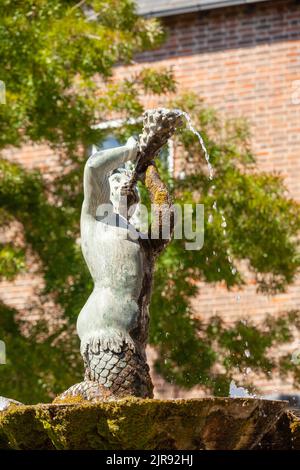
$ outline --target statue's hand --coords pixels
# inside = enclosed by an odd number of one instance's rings
[[[129,207],[133,204],[135,204],[139,202],[139,199],[137,191],[135,187],[130,184],[130,182],[125,182],[120,191],[121,200],[125,201],[124,200],[126,197],[127,205]]]
[[[131,137],[127,140],[126,145],[126,146],[129,150],[129,160],[134,161],[132,162],[136,161],[137,156],[139,148],[139,147],[138,143],[134,137]]]

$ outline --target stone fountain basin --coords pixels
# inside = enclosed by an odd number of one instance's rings
[[[212,398],[164,400],[129,398],[112,402],[91,403],[87,402],[73,403],[26,405],[11,405],[6,411],[0,412],[0,449],[78,449],[90,450],[94,449],[113,450],[158,450],[163,449],[202,450],[225,450],[252,449],[272,427],[285,411],[288,402],[267,400],[252,398]]]

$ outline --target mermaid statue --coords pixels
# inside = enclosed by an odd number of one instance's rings
[[[149,306],[151,295],[153,272],[156,259],[171,239],[174,225],[174,212],[168,189],[161,179],[154,160],[162,147],[182,122],[180,112],[176,110],[159,109],[144,112],[143,129],[137,141],[131,136],[124,146],[100,151],[95,150],[87,160],[84,171],[84,196],[81,215],[81,246],[83,255],[94,282],[94,288],[78,317],[77,331],[81,341],[81,354],[83,358],[85,371],[84,380],[74,385],[57,398],[61,399],[76,396],[92,401],[116,399],[128,396],[145,397],[153,397],[153,388],[145,351],[148,337],[149,319]],[[139,231],[133,222],[138,210],[139,194],[137,187],[138,180],[142,182],[149,192],[152,205],[152,221],[146,233]],[[164,223],[171,228],[167,236],[162,231]]]

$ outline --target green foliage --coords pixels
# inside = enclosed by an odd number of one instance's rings
[[[39,341],[37,331],[32,331],[30,338],[20,334],[20,326],[16,318],[17,312],[1,303],[0,304],[0,322],[1,340],[6,343],[7,360],[6,364],[1,366],[0,374],[1,378],[1,394],[29,404],[39,402],[44,402],[56,396],[64,387],[72,385],[75,380],[80,381],[82,376],[82,363],[74,352],[80,345],[75,335],[62,335],[62,331],[56,332],[56,339],[49,335],[46,340]]]
[[[0,278],[13,279],[17,273],[21,272],[25,267],[25,254],[24,249],[15,247],[10,242],[6,244],[0,244]]]
[[[101,94],[99,94],[97,80],[91,80],[95,75],[99,75],[99,82],[112,76],[112,67],[118,62],[130,63],[133,53],[143,49],[157,46],[165,35],[156,20],[143,20],[135,15],[133,2],[126,0],[111,0],[89,1],[85,8],[75,1],[65,1],[61,0],[16,2],[9,0],[2,0],[1,5],[0,40],[1,80],[6,83],[7,99],[7,106],[0,106],[0,148],[9,145],[19,145],[25,140],[40,141],[44,139],[52,144],[74,151],[78,145],[89,144],[95,137],[90,125],[101,117],[105,119],[107,111],[105,106],[101,108]],[[129,83],[120,83],[121,89],[125,87],[125,97]]]
[[[148,92],[156,94],[162,94],[166,92],[170,91],[174,92],[176,89],[172,74],[170,70],[163,71],[163,70],[158,72],[154,69],[147,68],[142,70],[139,77],[143,86],[144,86],[145,92]]]
[[[125,118],[125,125],[115,132],[121,141],[130,135],[139,133],[140,125],[126,124],[126,118],[140,116],[143,111],[142,97],[145,93],[162,94],[176,90],[171,71],[147,69],[121,80],[112,79],[112,67],[120,62],[131,63],[134,53],[160,44],[165,34],[157,21],[137,18],[130,0],[92,0],[87,3],[61,0],[17,2],[2,0],[0,35],[1,78],[6,84],[6,105],[0,105],[0,149],[20,146],[26,142],[47,143],[60,153],[62,172],[50,184],[39,171],[29,171],[4,159],[0,159],[0,223],[3,228],[17,220],[23,227],[24,246],[14,242],[0,245],[0,277],[10,280],[26,269],[26,250],[30,250],[39,261],[39,269],[46,283],[40,300],[52,297],[64,313],[64,326],[50,334],[41,322],[26,335],[21,333],[19,316],[11,309],[1,304],[0,321],[0,338],[7,342],[8,364],[0,367],[1,393],[27,402],[44,401],[81,378],[81,363],[74,328],[75,320],[93,285],[78,246],[80,208],[82,200],[82,173],[88,144],[101,143],[106,133],[94,127],[95,123],[115,115]],[[210,154],[215,174],[213,182],[209,182],[205,163],[194,135],[188,129],[178,134],[178,152],[183,152],[190,170],[184,179],[173,179],[161,165],[177,203],[205,204],[205,242],[201,251],[186,251],[184,240],[175,240],[159,259],[151,308],[151,342],[159,352],[157,368],[167,379],[187,387],[200,384],[218,394],[227,394],[229,381],[235,373],[249,367],[267,373],[277,367],[284,374],[291,371],[299,383],[299,367],[290,364],[285,357],[278,364],[267,357],[270,347],[292,339],[292,326],[298,324],[297,313],[284,314],[279,320],[269,319],[260,327],[239,322],[230,328],[214,317],[206,324],[195,318],[190,302],[197,295],[199,280],[209,283],[225,282],[228,288],[241,286],[245,283],[240,265],[245,263],[256,278],[258,289],[271,293],[284,290],[293,280],[299,266],[298,244],[299,206],[288,198],[280,176],[256,172],[255,159],[251,152],[247,127],[243,121],[224,120],[193,95],[187,95],[172,105],[190,112],[196,128],[200,129]],[[244,354],[246,348],[252,353],[248,359]]]

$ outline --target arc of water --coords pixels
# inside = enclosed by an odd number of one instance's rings
[[[178,110],[185,119],[189,130],[198,138],[199,142],[205,158],[207,165],[209,173],[209,179],[213,181],[214,173],[213,167],[210,161],[210,157],[207,149],[203,139],[201,135],[194,127],[192,123],[190,115],[186,112],[179,110]]]
[[[203,138],[199,132],[194,128],[190,115],[186,112],[178,109],[176,110],[179,114],[185,118],[187,125],[188,129],[196,136],[199,142],[207,164],[209,175],[209,179],[212,181],[214,177],[214,170],[212,165],[210,161],[210,156],[207,149]],[[224,235],[226,235],[226,231],[227,223],[226,218],[221,210],[221,226],[224,230],[223,231]],[[228,260],[232,274],[235,275],[237,271],[235,267],[233,266],[231,257],[228,254]],[[217,203],[218,202],[214,201],[212,208],[216,211],[220,212],[217,207]],[[213,222],[213,216],[211,213],[208,219],[209,224]]]

